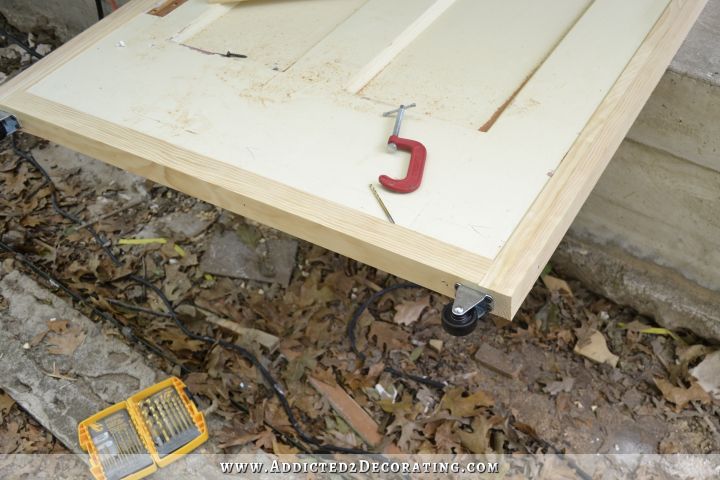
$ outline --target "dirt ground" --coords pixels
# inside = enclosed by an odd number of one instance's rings
[[[328,444],[372,449],[356,431],[358,426],[337,414],[326,398],[308,383],[311,378],[338,385],[377,422],[378,431],[403,452],[442,453],[530,452],[615,453],[711,453],[720,451],[720,402],[700,386],[690,372],[718,348],[688,333],[663,330],[633,311],[593,294],[571,279],[563,279],[549,265],[512,323],[491,317],[467,338],[452,338],[441,329],[440,312],[449,299],[423,289],[400,289],[383,296],[360,317],[356,333],[365,362],[353,352],[347,334],[348,322],[359,305],[377,290],[403,282],[391,275],[160,186],[71,153],[23,133],[16,135],[21,149],[33,152],[54,179],[61,207],[93,225],[122,258],[123,267],[115,266],[88,234],[58,214],[51,205],[51,188],[32,165],[19,159],[7,140],[0,145],[0,238],[117,319],[136,334],[162,350],[170,360],[152,356],[154,362],[170,373],[181,374],[208,414],[222,418],[224,427],[211,433],[226,452],[261,450],[283,453],[310,449],[291,425],[276,396],[248,361],[225,349],[187,338],[172,322],[159,298],[127,277],[140,272],[161,289],[192,330],[249,348],[284,387],[289,402],[305,429]],[[0,393],[0,453],[60,452],[65,449],[5,395]],[[30,56],[0,39],[0,81],[32,63]],[[49,32],[12,32],[45,52],[58,45]],[[388,368],[448,384],[441,389],[390,373]],[[6,270],[18,269],[33,276],[11,253],[0,252]]]

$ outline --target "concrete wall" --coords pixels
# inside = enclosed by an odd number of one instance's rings
[[[8,19],[13,25],[22,30],[30,30],[40,26],[48,26],[53,29],[61,40],[65,41],[79,33],[94,23],[98,20],[97,11],[94,0],[0,0],[0,13]],[[103,0],[106,13],[111,11],[107,0]],[[118,5],[124,5],[129,0],[116,0]]]
[[[665,152],[631,140],[626,140],[619,150],[574,223],[571,232],[585,238],[590,237],[597,243],[617,245],[637,257],[674,270],[701,286],[720,292],[720,178],[720,171],[703,167]]]
[[[688,328],[703,336],[720,340],[720,0],[711,0],[704,12],[583,208],[553,260],[560,270],[580,278],[592,288],[621,303],[630,305],[672,328]]]

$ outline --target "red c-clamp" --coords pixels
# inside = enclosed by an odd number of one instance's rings
[[[386,117],[397,114],[394,130],[388,141],[388,150],[393,153],[399,150],[405,151],[410,153],[410,160],[408,170],[406,177],[400,180],[383,175],[379,177],[379,182],[387,189],[400,193],[410,193],[418,189],[421,184],[427,155],[427,151],[424,145],[417,141],[399,137],[400,130],[406,109],[415,107],[415,103],[408,105],[401,105],[398,109],[382,114]]]

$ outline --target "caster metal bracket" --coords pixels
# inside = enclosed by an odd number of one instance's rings
[[[15,115],[9,113],[4,111],[0,111],[0,140],[1,140],[11,135],[15,132],[20,129],[20,123]]]
[[[494,304],[494,300],[491,295],[472,289],[461,284],[456,284],[456,294],[452,309],[452,313],[456,315],[463,315],[477,307],[481,307],[487,313],[493,310]]]

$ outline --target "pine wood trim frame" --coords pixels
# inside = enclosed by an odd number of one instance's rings
[[[491,292],[501,292],[510,299],[510,309],[506,311],[504,301],[493,313],[510,319],[517,311],[557,247],[664,73],[667,67],[705,6],[707,0],[673,0],[646,38],[620,77],[607,95],[527,214],[500,253],[493,261],[490,270],[480,283]]]

